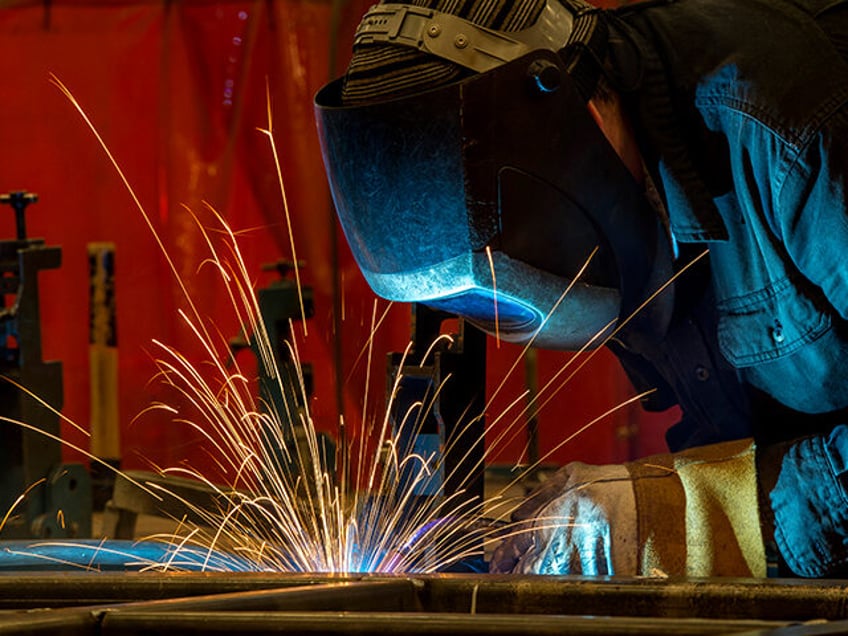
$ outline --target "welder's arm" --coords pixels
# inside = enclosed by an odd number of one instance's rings
[[[807,577],[843,577],[848,575],[848,494],[845,489],[848,478],[848,426],[840,425],[828,435],[812,436],[784,444],[760,450],[757,462],[765,501],[764,510],[770,518],[775,543],[788,567],[797,575]]]
[[[522,531],[520,520],[515,534],[498,547],[491,562],[491,571],[551,574],[681,575],[698,576],[766,576],[766,560],[759,515],[754,445],[749,439],[701,447],[674,454],[660,455],[624,465],[592,466],[575,462],[564,467],[517,511],[516,519],[528,518],[527,531]]]

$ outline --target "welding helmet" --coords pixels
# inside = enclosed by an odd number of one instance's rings
[[[364,17],[356,41],[383,41],[413,47],[475,71],[456,82],[396,98],[346,105],[342,97],[342,79],[330,83],[317,94],[315,108],[322,153],[338,216],[356,261],[374,292],[387,299],[421,303],[457,314],[504,339],[522,342],[533,336],[535,345],[567,349],[583,346],[642,301],[653,264],[659,226],[639,186],[590,115],[586,103],[597,80],[597,42],[606,40],[599,13],[585,4],[567,5],[550,0],[532,27],[511,34],[485,29],[458,17],[408,5],[377,5]]]

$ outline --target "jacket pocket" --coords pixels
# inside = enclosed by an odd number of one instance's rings
[[[793,409],[807,413],[822,413],[848,406],[848,383],[844,383],[843,368],[848,355],[848,336],[845,323],[820,309],[813,300],[798,293],[788,280],[782,280],[771,287],[743,297],[732,298],[719,303],[718,341],[721,352],[732,365],[739,369],[743,379]]]
[[[738,368],[742,368],[778,359],[794,353],[805,345],[817,339],[832,327],[830,317],[818,309],[812,300],[799,294],[788,279],[784,278],[771,286],[743,296],[726,299],[719,303],[718,341],[722,353],[731,364]]]

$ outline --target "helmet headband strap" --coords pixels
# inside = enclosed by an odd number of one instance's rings
[[[519,31],[505,32],[482,27],[458,16],[412,5],[400,4],[375,4],[364,16],[355,34],[354,46],[369,44],[391,44],[415,49],[480,73],[488,71],[534,50],[542,48],[557,51],[563,47],[570,31],[574,14],[557,0],[549,0],[540,16],[532,26]]]

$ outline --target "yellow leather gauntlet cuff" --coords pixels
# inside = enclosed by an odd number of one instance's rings
[[[653,456],[626,465],[633,480],[637,511],[638,571],[643,575],[729,576],[762,577],[766,576],[766,560],[758,506],[754,442],[747,439],[690,449],[679,453]]]

